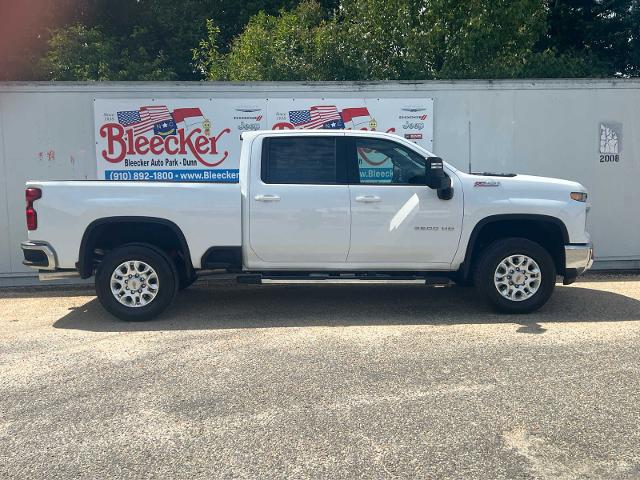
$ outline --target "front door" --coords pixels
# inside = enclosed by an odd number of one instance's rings
[[[351,213],[351,244],[347,262],[368,268],[389,269],[447,269],[457,250],[462,224],[463,201],[457,178],[453,175],[454,195],[451,200],[439,200],[436,191],[425,186],[425,160],[420,154],[394,141],[361,137],[347,137],[349,146],[349,158],[352,168],[350,191]]]
[[[252,162],[252,178],[248,197],[249,215],[249,236],[251,249],[259,259],[273,267],[285,266],[291,268],[341,268],[346,260],[349,247],[350,223],[349,190],[344,177],[340,183],[338,179],[343,157],[337,154],[340,136],[276,136],[264,139],[260,162]]]

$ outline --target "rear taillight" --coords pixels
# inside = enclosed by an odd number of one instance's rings
[[[34,201],[40,199],[42,195],[41,189],[37,188],[27,188],[25,192],[26,204],[26,218],[27,226],[28,230],[37,230],[37,214],[35,210],[33,205]]]

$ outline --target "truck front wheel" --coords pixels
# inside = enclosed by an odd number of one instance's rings
[[[161,251],[151,246],[132,244],[120,247],[112,251],[105,257],[96,274],[96,290],[98,298],[106,310],[120,319],[128,321],[141,321],[148,320],[158,315],[170,305],[175,297],[178,285],[178,275],[175,267],[168,257]]]
[[[474,283],[482,295],[500,311],[508,313],[527,313],[537,310],[547,302],[551,295],[555,286],[556,274],[554,261],[546,249],[534,242],[523,238],[509,238],[495,241],[483,251],[476,267],[474,278]]]

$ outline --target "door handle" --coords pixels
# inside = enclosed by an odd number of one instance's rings
[[[381,201],[381,199],[379,196],[371,195],[365,195],[361,196],[358,196],[354,199],[358,202],[365,203],[376,203]]]
[[[257,195],[253,198],[257,201],[266,202],[275,202],[280,201],[280,197],[276,195],[262,194],[258,195]]]

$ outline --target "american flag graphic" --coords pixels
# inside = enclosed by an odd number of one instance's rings
[[[308,110],[289,111],[289,117],[291,122],[294,126],[305,129],[328,128],[345,128],[336,106],[313,106]],[[333,122],[334,126],[330,126]]]
[[[174,121],[167,107],[163,105],[159,105],[157,106],[143,106],[137,111],[121,111],[117,112],[118,122],[125,127],[132,127],[135,135],[143,134],[153,129],[156,123],[164,121]]]

